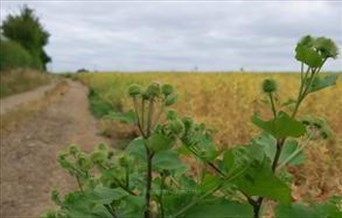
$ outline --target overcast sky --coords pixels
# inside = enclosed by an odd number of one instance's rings
[[[197,66],[199,70],[212,71],[227,71],[238,70],[242,67],[248,71],[293,71],[298,70],[298,64],[293,58],[295,42],[305,34],[332,37],[342,49],[342,2],[322,1],[311,2],[307,1],[285,1],[281,2],[271,1],[154,1],[9,1],[1,0],[1,17],[2,21],[9,13],[18,13],[20,6],[25,3],[36,11],[47,31],[51,33],[50,41],[46,49],[53,61],[50,67],[55,71],[74,71],[80,68],[85,68],[92,70],[146,71],[151,70],[192,70]],[[335,70],[342,71],[342,58],[335,61],[329,61],[326,66],[326,70]]]

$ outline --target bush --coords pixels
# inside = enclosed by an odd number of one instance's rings
[[[0,71],[3,71],[11,69],[20,68],[28,68],[41,69],[41,64],[38,58],[33,58],[28,51],[24,49],[21,45],[13,41],[1,39],[0,42],[1,51],[0,60]]]

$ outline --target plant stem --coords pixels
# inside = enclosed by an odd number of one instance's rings
[[[104,204],[104,206],[107,210],[112,216],[113,218],[117,218],[117,216],[113,210],[108,204]]]
[[[163,193],[164,193],[163,191],[165,186],[165,182],[166,176],[162,175],[161,179],[160,188],[159,202],[160,208],[161,218],[164,218],[165,214],[164,210],[163,197]]]
[[[138,103],[136,97],[134,96],[133,98],[135,113],[137,117],[137,124],[140,132],[144,137],[144,133],[143,128],[141,124],[140,118],[138,110]]]
[[[274,102],[272,93],[269,93],[269,96],[271,103],[272,110],[274,118],[278,117],[277,116],[277,114]]]
[[[152,163],[153,153],[149,150],[147,146],[145,146],[146,150],[147,160],[147,165],[146,184],[146,189],[145,198],[146,208],[144,213],[144,217],[146,218],[150,218],[152,217],[151,208],[151,194],[152,176]]]
[[[80,179],[78,175],[76,175],[77,182],[80,190],[82,192],[84,192],[82,185],[80,181]]]
[[[144,217],[147,218],[152,218],[151,203],[151,198],[152,178],[152,162],[154,154],[148,147],[145,140],[145,147],[147,160],[147,164],[146,183],[146,189],[145,198],[146,208],[144,213]],[[146,139],[150,137],[151,133],[152,118],[153,112],[153,99],[150,99],[149,104],[147,121],[146,138]]]
[[[277,140],[277,144],[276,153],[273,160],[272,165],[272,169],[273,173],[275,173],[278,163],[282,150],[285,140],[285,139],[286,138]]]
[[[198,203],[204,198],[221,188],[223,186],[224,182],[221,183],[221,184],[209,191],[205,193],[199,197],[195,200],[190,203],[180,210],[175,214],[171,217],[176,217],[184,213],[190,209],[190,208],[194,206]]]
[[[142,130],[142,134],[144,138],[146,137],[145,130],[145,101],[146,100],[142,99],[141,108],[141,123],[142,127],[141,125]]]
[[[126,166],[125,173],[126,174],[125,177],[126,177],[125,180],[126,184],[125,185],[128,190],[129,188],[129,166]]]
[[[313,134],[309,134],[308,138],[307,139],[303,145],[290,155],[287,159],[280,163],[277,167],[277,169],[281,169],[283,167],[294,158],[308,145],[311,139],[312,135]]]
[[[149,100],[148,112],[147,123],[147,127],[146,131],[148,136],[150,136],[151,132],[152,125],[153,111],[154,108],[153,107],[154,103],[153,105],[154,101],[153,98]]]

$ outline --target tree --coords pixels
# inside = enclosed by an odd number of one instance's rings
[[[48,40],[50,35],[44,28],[40,22],[39,18],[35,14],[34,10],[29,8],[26,4],[20,11],[20,15],[8,15],[3,22],[1,27],[2,33],[5,37],[20,44],[24,48],[29,52],[32,58],[40,62],[43,69],[46,70],[46,64],[51,61],[51,59],[44,50],[44,46],[48,44]]]

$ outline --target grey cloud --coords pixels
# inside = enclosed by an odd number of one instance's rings
[[[241,66],[248,70],[273,70],[280,71],[297,70],[298,65],[293,58],[293,52],[294,46],[298,39],[305,34],[324,35],[335,39],[342,48],[342,2],[311,2],[307,1],[265,2],[238,1],[226,2],[189,2],[173,1],[161,2],[151,1],[137,2],[55,1],[51,2],[43,1],[36,2],[28,1],[28,5],[35,8],[45,26],[51,34],[50,44],[46,48],[53,59],[53,69],[57,71],[75,70],[82,67],[101,70],[127,70],[131,71],[140,70],[190,70],[197,66],[203,70],[238,70]],[[16,9],[25,2],[17,2],[2,1],[1,14],[2,19],[10,12]],[[337,61],[328,63],[327,70],[342,70],[342,62],[341,58]]]

